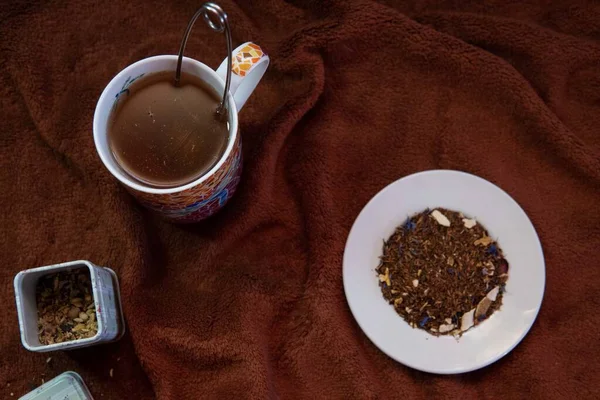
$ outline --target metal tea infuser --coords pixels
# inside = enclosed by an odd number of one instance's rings
[[[218,107],[216,112],[219,117],[226,114],[226,106],[227,96],[229,92],[232,69],[232,44],[230,27],[228,21],[227,15],[219,5],[211,2],[207,2],[201,6],[199,10],[194,14],[187,27],[184,34],[179,51],[175,79],[175,84],[178,85],[181,77],[181,69],[183,57],[183,53],[190,33],[193,26],[198,17],[202,15],[205,21],[212,30],[219,33],[225,32],[227,47],[227,52],[228,56],[227,61],[228,66],[225,87],[222,100]]]

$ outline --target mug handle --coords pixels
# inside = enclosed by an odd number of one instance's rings
[[[242,109],[247,100],[256,87],[263,76],[269,64],[270,59],[258,45],[251,42],[246,42],[235,49],[232,54],[232,70],[230,88],[230,92],[234,99],[238,112]],[[227,68],[227,57],[219,66],[216,73],[226,82]]]

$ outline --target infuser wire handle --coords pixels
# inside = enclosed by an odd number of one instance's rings
[[[228,66],[225,87],[222,101],[217,109],[217,114],[223,114],[225,110],[227,98],[230,86],[232,69],[232,45],[231,32],[227,15],[220,6],[212,2],[207,2],[201,6],[191,19],[185,31],[179,51],[175,79],[176,86],[180,83],[183,54],[192,28],[198,17],[202,15],[205,21],[212,30],[219,33],[225,32],[228,56],[227,61]]]

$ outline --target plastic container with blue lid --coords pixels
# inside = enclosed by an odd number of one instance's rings
[[[19,400],[93,400],[93,398],[80,375],[72,371],[68,371],[51,380],[29,393],[20,398]]]

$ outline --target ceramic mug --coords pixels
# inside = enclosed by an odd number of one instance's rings
[[[228,114],[229,140],[225,151],[215,165],[206,173],[193,181],[181,186],[169,188],[159,188],[148,186],[127,174],[115,160],[110,149],[107,137],[107,129],[112,110],[119,96],[128,94],[128,88],[133,82],[147,74],[164,71],[176,71],[177,55],[162,55],[150,57],[139,61],[127,67],[112,79],[102,93],[96,106],[93,123],[93,132],[96,149],[103,163],[113,176],[118,179],[133,196],[146,207],[166,218],[178,222],[196,222],[211,216],[225,205],[235,191],[240,179],[242,166],[241,138],[238,129],[238,114],[264,74],[269,64],[269,58],[258,45],[248,42],[238,47],[233,51],[231,84],[228,96]],[[227,70],[227,59],[224,60],[216,71],[196,60],[184,56],[181,71],[195,75],[214,88],[218,94],[224,92]]]

